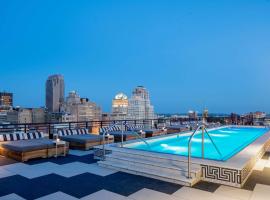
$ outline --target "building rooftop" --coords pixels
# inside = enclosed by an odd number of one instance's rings
[[[80,199],[85,200],[191,200],[197,199],[208,200],[258,200],[269,199],[270,193],[270,151],[263,152],[253,166],[253,170],[250,171],[250,175],[240,188],[226,186],[221,184],[223,182],[206,182],[203,178],[190,187],[184,185],[184,182],[169,181],[163,177],[159,179],[155,176],[145,174],[142,176],[139,172],[135,172],[123,170],[125,166],[136,166],[134,160],[127,163],[121,163],[120,172],[111,166],[104,167],[94,155],[98,155],[99,151],[89,150],[73,150],[71,147],[67,155],[63,156],[44,158],[37,158],[23,162],[19,162],[4,156],[0,156],[0,200],[4,200],[8,199],[15,200],[32,200],[36,199],[43,200],[59,199],[76,200]],[[174,162],[179,155],[173,155],[165,154],[154,157],[151,152],[146,153],[142,151],[143,156],[137,160],[147,163],[149,157],[154,158],[150,164],[149,170],[156,171],[158,165],[161,161],[157,159],[165,159],[170,158]],[[126,159],[131,158],[132,154],[131,149],[125,151],[121,149],[116,150],[117,143],[105,146],[107,151],[116,151],[116,155],[121,159]],[[220,169],[225,169],[224,174],[217,173],[216,168],[211,169],[214,175],[224,179],[233,177],[229,174],[230,166],[222,161],[212,161],[210,166],[217,162],[221,165]],[[158,176],[159,177],[165,172],[165,168],[179,170],[179,166],[174,165],[169,166],[162,161],[161,165],[162,169]],[[270,136],[268,131],[253,144],[258,147],[258,141],[266,144],[263,139]],[[104,161],[111,161],[116,158],[112,152]],[[66,125],[61,123],[57,128],[54,123],[56,129],[63,129]],[[174,118],[168,127],[177,125]],[[240,159],[235,156],[233,161],[237,164]],[[196,158],[192,158],[193,169],[196,162]],[[167,134],[153,136],[159,139]],[[133,155],[139,156],[139,152],[133,152]],[[185,156],[184,163],[185,168],[187,159]],[[204,159],[204,163],[210,162],[208,159]],[[250,148],[256,150],[251,143]],[[250,156],[251,152],[247,146],[248,152]],[[179,175],[177,171],[173,178]],[[188,132],[184,131],[180,134],[185,134]],[[96,150],[99,146],[94,145]],[[9,124],[6,128],[11,128]],[[186,173],[181,175],[186,177]],[[190,121],[191,124],[196,121]],[[127,155],[126,158],[122,155]]]

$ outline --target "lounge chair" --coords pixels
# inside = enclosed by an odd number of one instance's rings
[[[56,155],[56,152],[55,143],[51,140],[45,138],[43,133],[35,131],[36,132],[21,133],[23,132],[17,133],[7,133],[0,135],[0,153],[1,155],[9,157],[22,162],[28,161],[29,159],[38,158],[45,158],[49,157],[54,156]],[[63,154],[64,150],[67,154],[68,150],[68,146],[60,145],[59,147],[58,145],[57,155],[58,155]]]
[[[173,133],[177,133],[190,130],[190,126],[188,125],[171,125],[166,127],[167,129],[167,133],[169,134]]]
[[[90,134],[87,129],[60,129],[62,130],[58,130],[58,135],[60,139],[69,143],[69,147],[72,149],[88,150],[91,149],[95,146],[97,146],[103,144],[103,140],[102,136],[94,134]],[[106,143],[110,143],[114,142],[114,138],[111,136],[106,136],[106,140],[105,141]]]
[[[144,126],[142,125],[130,125],[126,124],[127,130],[131,131],[135,131],[139,133],[142,132],[144,132],[146,138],[151,137],[162,135],[163,135],[167,133],[167,129],[164,128],[160,129],[151,128],[147,129],[149,128],[144,128]]]
[[[145,134],[144,132],[130,131],[126,131],[124,130],[122,131],[120,126],[117,125],[110,127],[104,127],[100,128],[100,135],[103,135],[104,131],[106,134],[113,135],[114,137],[115,142],[121,142],[122,140],[122,133],[123,135],[123,141],[127,141],[135,139],[138,139],[138,135],[142,137],[143,138],[145,138]]]

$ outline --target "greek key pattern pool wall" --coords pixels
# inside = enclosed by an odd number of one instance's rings
[[[238,169],[225,168],[220,166],[214,166],[202,164],[201,166],[202,176],[202,180],[221,184],[228,185],[236,187],[242,187],[242,186],[245,182],[251,173],[252,170],[258,159],[259,159],[263,156],[266,151],[270,146],[270,140],[268,140],[262,147],[260,151],[258,152],[256,156],[252,157],[247,163],[244,168],[240,170]]]
[[[202,179],[207,181],[212,182],[224,184],[229,185],[240,187],[241,183],[241,172],[240,170],[225,168],[216,166],[202,165],[201,164],[202,170]]]

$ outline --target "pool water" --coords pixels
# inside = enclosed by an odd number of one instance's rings
[[[218,149],[220,154],[218,152],[207,134],[205,134],[204,145],[204,156],[206,159],[219,160],[224,161],[228,159],[239,152],[251,143],[261,136],[266,133],[270,129],[262,128],[228,127],[207,131]],[[177,135],[169,135],[165,137],[159,138],[154,139],[154,138],[147,140],[149,146],[142,142],[138,142],[132,143],[125,145],[125,147],[133,149],[164,153],[173,154],[184,156],[188,156],[188,145],[189,135],[185,134],[179,134]],[[193,137],[192,141],[191,156],[200,158],[202,154],[201,152],[202,148],[202,135],[200,131]]]

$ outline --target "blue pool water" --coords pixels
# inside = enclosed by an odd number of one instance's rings
[[[267,132],[270,129],[262,128],[227,127],[214,130],[208,131],[209,134],[215,144],[219,150],[221,154],[220,155],[211,141],[207,134],[205,134],[205,159],[220,160],[225,161],[243,149],[258,138]],[[189,135],[175,135],[159,138],[146,140],[148,141],[150,148],[144,142],[138,142],[125,145],[125,147],[139,150],[143,150],[157,152],[187,156],[188,154],[188,145]],[[202,142],[202,135],[199,131],[192,140],[192,146],[191,153],[192,157],[201,157]]]

